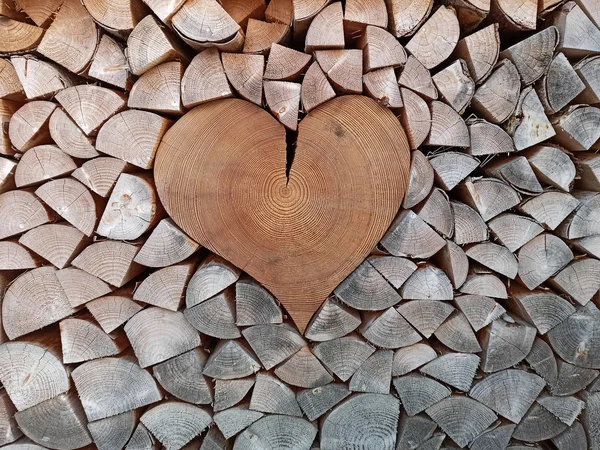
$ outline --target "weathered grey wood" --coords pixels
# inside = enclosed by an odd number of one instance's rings
[[[387,256],[370,256],[367,260],[395,289],[399,289],[410,276],[415,271],[417,267],[411,260],[401,257]]]
[[[600,261],[594,258],[585,257],[571,263],[550,279],[550,284],[559,290],[567,294],[581,305],[586,305],[598,291],[600,288]]]
[[[434,349],[427,344],[422,343],[418,343],[410,346],[399,349],[395,352],[392,365],[392,376],[399,376],[404,375],[412,371],[433,360],[438,356]]]
[[[231,450],[233,447],[233,442],[227,441],[217,427],[210,427],[208,433],[204,437],[201,445],[199,450]]]
[[[570,242],[574,248],[581,252],[600,259],[600,235],[596,235],[570,241]]]
[[[213,400],[213,383],[201,373],[206,363],[207,357],[204,351],[199,347],[180,355],[158,364],[153,367],[153,375],[162,387],[168,392],[177,398],[193,404],[210,404]]]
[[[475,156],[493,155],[501,153],[508,153],[516,151],[511,137],[500,126],[478,118],[473,117],[466,120],[471,138],[471,145],[465,150],[469,154]]]
[[[392,364],[394,352],[390,350],[379,350],[374,353],[359,367],[350,380],[349,387],[350,391],[357,392],[364,392],[385,394],[389,393],[392,374]]]
[[[420,450],[439,450],[443,442],[446,438],[446,434],[442,433],[438,433],[433,436],[423,443],[417,448]]]
[[[445,244],[444,239],[431,228],[427,223],[411,210],[401,210],[390,227],[387,232],[381,240],[381,245],[394,256],[399,256],[417,258],[427,258],[431,256],[441,249]]]
[[[598,70],[600,62],[600,57],[596,56],[591,57],[587,57],[574,64],[574,68],[576,72],[585,85],[585,89],[575,100],[577,103],[584,104],[600,103],[600,77],[598,74]]]
[[[486,267],[513,280],[516,277],[518,269],[518,261],[509,249],[500,245],[490,242],[471,245],[467,248],[465,252],[467,256]]]
[[[454,231],[454,222],[448,196],[444,191],[438,188],[434,188],[429,195],[421,204],[417,205],[414,209],[417,215],[444,237],[448,238],[452,236]]]
[[[505,246],[512,252],[515,252],[525,244],[538,235],[543,232],[543,228],[536,221],[524,216],[510,213],[503,213],[488,222],[489,228],[494,236]]]
[[[331,297],[324,302],[315,313],[308,324],[304,334],[309,339],[313,341],[324,341],[334,339],[345,335],[355,330],[361,324],[359,312],[354,310],[343,304],[335,300],[335,297]]]
[[[195,260],[192,258],[178,264],[159,269],[152,273],[141,282],[134,292],[133,299],[139,301],[170,310],[175,311],[181,308],[184,300],[184,290],[195,268]]]
[[[309,450],[315,438],[317,432],[317,428],[306,420],[296,417],[276,415],[270,415],[258,420],[243,432],[236,438],[233,450],[252,450],[257,449],[257,444],[264,448],[279,448],[283,450]]]
[[[255,373],[259,370],[261,366],[259,362],[253,355],[240,341],[234,340],[223,340],[218,342],[215,348],[209,357],[203,370],[204,375],[214,378],[226,380],[246,377]]]
[[[248,404],[244,404],[227,409],[219,412],[214,415],[214,421],[226,440],[237,434],[264,416],[264,414],[260,412],[251,410],[248,408]]]
[[[117,448],[122,449],[130,439],[136,427],[138,420],[138,415],[136,411],[130,411],[115,416],[88,423],[87,427],[98,450],[109,450]]]
[[[566,395],[573,395],[586,388],[599,376],[600,372],[597,370],[579,367],[565,362],[558,358],[557,364],[558,370],[558,375],[555,383],[551,387],[551,391],[553,395],[563,396]]]
[[[313,421],[320,417],[340,402],[351,394],[346,385],[339,383],[331,383],[324,386],[312,389],[307,389],[297,393],[297,400],[302,410],[309,420]]]
[[[468,276],[466,281],[459,289],[461,293],[468,294],[486,296],[496,298],[505,299],[508,297],[505,285],[497,276],[490,274],[481,274],[473,273]]]
[[[536,400],[538,403],[562,422],[570,427],[577,418],[585,406],[585,402],[575,397],[561,396],[562,397],[542,396]]]
[[[553,386],[555,385],[558,377],[558,373],[557,362],[553,352],[549,345],[545,341],[538,337],[534,341],[532,348],[529,354],[527,355],[526,360],[533,370],[545,380],[548,385]]]
[[[458,187],[457,193],[461,199],[478,211],[484,221],[488,221],[503,212],[519,204],[521,198],[519,194],[507,184],[499,180],[492,178],[483,178],[475,180],[473,179],[468,179]]]
[[[417,374],[410,374],[394,378],[393,383],[404,408],[409,416],[413,416],[436,404],[451,395],[451,390],[442,384],[430,378]]]
[[[0,445],[4,446],[5,445],[13,442],[20,438],[23,434],[19,428],[13,416],[15,415],[16,409],[9,397],[5,389],[0,389]]]
[[[69,302],[74,309],[92,300],[105,295],[110,294],[113,288],[102,280],[74,267],[69,267],[56,271],[56,276]]]
[[[60,332],[62,347],[63,363],[67,364],[76,363],[107,356],[113,356],[118,354],[130,345],[124,333],[120,330],[115,332],[111,335],[106,334],[88,315],[75,318],[71,318],[65,319],[60,322]]]
[[[461,447],[464,447],[493,423],[497,418],[496,414],[488,407],[468,397],[462,396],[450,396],[427,409],[426,412],[440,427],[449,437]]]
[[[454,109],[442,102],[434,100],[430,105],[431,115],[431,130],[429,135],[425,140],[424,145],[433,146],[456,147],[469,147],[470,143],[470,138],[467,127],[463,119]]]
[[[560,39],[556,50],[562,51],[566,56],[575,58],[600,53],[600,31],[580,6],[573,1],[569,1],[554,11],[549,20],[550,24],[556,26],[560,35]]]
[[[588,450],[588,442],[585,430],[584,429],[580,422],[575,422],[571,427],[552,439],[552,443],[556,446],[558,450]]]
[[[519,423],[544,387],[545,383],[541,377],[521,370],[507,369],[488,376],[475,384],[469,392],[469,396],[489,407],[500,415],[515,423]]]
[[[421,202],[430,192],[434,181],[434,172],[428,159],[420,150],[415,150],[411,152],[411,167],[409,181],[403,204],[404,208],[411,208]],[[428,108],[426,113],[429,113]],[[427,128],[427,133],[430,131]]]
[[[48,448],[37,444],[33,442],[29,439],[24,437],[17,441],[8,445],[3,448],[3,450],[48,450]]]
[[[449,303],[435,300],[416,300],[401,303],[397,310],[416,330],[426,338],[429,338],[450,315],[455,309]]]
[[[484,167],[484,172],[488,175],[502,180],[506,182],[512,187],[522,194],[530,195],[542,193],[543,189],[528,161],[524,156],[509,156],[497,158],[489,164]]]
[[[244,337],[265,368],[269,370],[292,355],[307,344],[306,342],[298,332],[288,324],[268,324],[264,325],[257,325],[244,329],[242,333]]]
[[[212,253],[204,259],[192,277],[187,287],[186,296],[186,304],[188,308],[192,307],[212,297],[233,284],[239,279],[241,271],[228,262]]]
[[[500,37],[498,31],[499,25],[494,23],[464,38],[459,41],[455,50],[455,54],[464,59],[468,67],[470,73],[476,83],[481,83],[491,72],[497,61],[500,47]]]
[[[475,335],[465,316],[459,311],[455,311],[434,333],[437,339],[449,348],[458,352],[471,353],[476,353],[482,350]]]
[[[595,142],[600,138],[600,132],[595,128],[593,124],[600,120],[600,108],[593,107],[585,105],[574,105],[559,114],[553,116],[552,123],[556,132],[556,141],[561,145],[571,151],[586,151],[593,147]]]
[[[597,425],[600,420],[600,393],[596,392],[597,393],[588,394],[584,391],[582,394],[582,398],[587,403],[582,415],[581,422],[587,434],[589,447],[592,450],[597,450],[600,446],[600,429]]]
[[[424,414],[419,414],[411,417],[407,415],[405,410],[402,410],[398,433],[397,450],[415,450],[422,444],[432,437],[433,434],[437,427],[437,424]]]
[[[480,214],[466,204],[454,201],[451,201],[451,205],[454,217],[455,224],[454,229],[455,233],[453,239],[456,244],[461,245],[471,243],[486,241],[489,236],[489,231]]]
[[[490,297],[475,295],[463,295],[455,297],[454,301],[458,308],[466,317],[474,331],[478,331],[491,323],[500,317],[505,313],[505,309]]]
[[[544,282],[567,264],[573,259],[573,254],[566,244],[559,238],[551,234],[543,233],[533,239],[520,248],[518,255],[519,265],[518,273],[520,281],[529,289],[534,289]]]
[[[569,155],[559,148],[549,145],[534,146],[526,152],[527,159],[537,177],[541,182],[560,189],[564,191],[569,191],[576,174],[575,166]]]
[[[442,355],[420,368],[421,373],[428,375],[454,387],[464,392],[468,392],[470,389],[481,359],[477,355],[462,353],[448,353]]]
[[[536,403],[530,409],[517,426],[513,434],[513,438],[522,440],[528,442],[537,442],[550,439],[561,433],[568,427],[544,408]]]
[[[472,100],[471,106],[478,116],[494,124],[499,124],[505,122],[515,110],[521,90],[520,80],[518,71],[514,64],[507,60],[501,60],[495,67],[489,76],[476,90]]]
[[[554,114],[569,104],[579,94],[584,90],[585,86],[563,53],[558,53],[551,62],[546,73],[537,84],[536,88],[541,101],[546,110],[547,114]]]
[[[159,448],[159,444],[150,433],[143,424],[139,423],[137,426],[125,448],[125,450],[155,450]]]
[[[254,385],[255,381],[255,377],[246,377],[248,378],[243,378],[227,380],[219,379],[215,379],[213,409],[215,412],[224,410],[237,404],[242,400]]]
[[[250,409],[266,413],[279,414],[302,417],[302,412],[297,402],[295,394],[286,384],[274,377],[265,373],[260,372],[257,375],[255,386],[254,386],[250,402]]]
[[[401,316],[395,308],[392,307],[380,313],[364,313],[363,322],[359,329],[361,334],[372,344],[378,347],[391,349],[398,348],[414,344],[422,339],[421,337],[407,321]]]
[[[370,355],[375,351],[375,348],[357,335],[348,336],[317,344],[313,349],[313,353],[324,364],[326,368],[332,372],[343,381],[347,381]]]
[[[552,230],[559,226],[562,221],[579,205],[579,201],[569,193],[557,191],[547,191],[540,195],[532,198],[526,201],[519,206],[520,210],[534,219],[546,228]]]
[[[436,184],[446,191],[450,191],[469,175],[481,164],[477,158],[461,152],[447,151],[434,156],[430,159],[430,163],[434,171]]]
[[[191,308],[184,310],[184,317],[194,328],[204,334],[221,339],[234,339],[242,336],[236,324],[235,313],[235,294],[233,288],[228,288],[215,296],[206,300],[199,304]]]
[[[261,324],[278,323],[282,323],[282,312],[275,298],[262,286],[252,279],[248,278],[243,278],[236,283],[235,290],[236,314],[236,324],[239,326],[249,326]]]
[[[577,190],[572,193],[579,202],[576,208],[563,222],[557,229],[557,233],[561,236],[570,239],[581,238],[600,234],[600,216],[598,210],[600,207],[600,194],[597,192],[581,191]]]
[[[508,133],[512,136],[515,147],[517,151],[531,147],[544,141],[556,135],[556,133],[544,111],[544,108],[535,90],[531,87],[527,87],[521,93],[516,108],[506,126]]]
[[[485,431],[472,441],[469,446],[469,450],[505,450],[509,443],[512,435],[516,426],[511,424],[508,424],[495,427]]]
[[[334,381],[333,377],[329,373],[323,366],[319,360],[315,357],[308,347],[304,347],[297,352],[276,368],[274,372],[281,380],[290,385],[305,388],[314,388],[322,386]]]
[[[437,88],[441,98],[455,110],[460,113],[468,106],[475,91],[475,83],[471,76],[466,62],[462,59],[457,59],[456,61],[440,71],[432,77],[433,81]]]
[[[536,329],[523,323],[519,323],[512,320],[509,322],[502,319],[497,319],[484,329],[481,345],[483,349],[481,369],[485,372],[494,372],[514,366],[525,358],[529,353],[536,335]]]
[[[469,264],[468,259],[464,251],[461,247],[450,240],[447,240],[445,246],[432,258],[432,262],[438,266],[447,275],[455,289],[459,288],[466,280],[469,269]]]
[[[426,264],[419,267],[409,278],[402,287],[400,291],[402,298],[406,300],[452,300],[453,296],[452,284],[442,270],[430,264]]]
[[[99,298],[87,303],[86,307],[105,332],[109,333],[113,332],[141,310],[142,306],[132,300],[129,292],[121,291],[112,293],[112,295]]]
[[[400,405],[398,400],[391,395],[377,394],[358,394],[347,399],[335,407],[322,421],[320,446],[322,450],[331,450],[343,448],[364,448],[369,446],[369,442],[374,433],[377,437],[378,448],[382,450],[395,450]]]

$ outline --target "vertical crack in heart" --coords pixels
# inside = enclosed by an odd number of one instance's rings
[[[297,131],[290,130],[286,129],[286,188],[289,182],[290,174],[291,169],[295,155],[297,140]]]

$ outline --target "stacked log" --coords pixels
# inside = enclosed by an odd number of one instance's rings
[[[600,154],[600,9],[596,0],[355,0],[337,1],[317,0],[3,0],[0,9],[0,448],[8,450],[78,449],[119,450],[363,449],[368,450],[513,449],[600,450]],[[299,121],[321,111],[338,96],[367,96],[372,107],[392,112],[404,129],[410,149],[410,177],[399,213],[365,260],[353,269],[305,324],[297,320],[270,291],[238,267],[190,237],[162,206],[153,170],[164,135],[188,111],[237,97],[266,109],[281,124],[279,134],[287,137],[288,172],[293,161]]]

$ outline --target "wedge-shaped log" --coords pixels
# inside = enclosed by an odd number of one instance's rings
[[[62,108],[56,108],[50,117],[48,126],[50,135],[60,149],[65,153],[75,158],[88,159],[97,157],[99,154],[96,150],[92,138],[88,137]],[[96,178],[101,178],[101,174],[105,176],[109,173],[102,172],[94,176]],[[89,163],[94,164],[94,160]],[[87,185],[83,180],[79,180]]]
[[[431,116],[431,129],[429,135],[423,144],[430,146],[459,147],[470,147],[470,139],[467,127],[461,116],[451,107],[440,101],[434,101],[430,104]]]
[[[462,200],[471,206],[477,209],[483,220],[487,221],[493,218],[499,214],[519,204],[521,200],[521,195],[507,184],[499,180],[491,178],[481,178],[476,180],[472,179],[467,180],[459,186],[458,193]]]
[[[32,253],[26,248],[13,240],[6,240],[4,241],[0,241],[0,270],[23,270],[36,268],[42,265],[42,261],[36,254]]]
[[[126,90],[130,89],[133,82],[128,62],[125,54],[124,47],[114,39],[106,35],[102,35],[95,54],[88,71],[88,75],[91,77],[115,87]]]
[[[475,91],[475,83],[470,74],[466,62],[462,59],[458,59],[453,63],[440,71],[435,75],[432,78],[437,88],[441,98],[455,110],[460,113],[469,105]]]
[[[116,448],[124,448],[129,441],[136,428],[138,418],[135,411],[130,411],[121,414],[97,421],[88,423],[87,427],[98,450],[110,450]]]
[[[491,72],[497,61],[500,47],[500,38],[497,24],[492,24],[470,35],[465,37],[458,42],[455,52],[455,54],[464,60],[475,83],[481,83]]]
[[[276,300],[267,290],[254,280],[249,278],[243,278],[238,281],[235,286],[236,315],[236,324],[239,326],[248,326],[273,323],[282,323],[283,319],[281,309]]]
[[[538,403],[562,422],[569,426],[571,426],[585,406],[585,402],[575,397],[561,397],[543,396],[537,399],[537,403]]]
[[[234,406],[240,402],[254,385],[255,381],[255,377],[251,377],[234,379],[229,380],[215,379],[213,408],[215,412],[224,410],[233,406]]]
[[[0,438],[0,445],[7,445],[19,439],[23,434],[14,418],[14,416],[16,409],[5,390],[4,389],[0,391],[0,429],[2,430],[2,434]]]
[[[229,439],[245,429],[264,416],[261,412],[250,410],[247,404],[238,406],[219,412],[214,415],[214,420],[218,428],[226,439]]]
[[[399,85],[417,93],[426,100],[436,100],[438,97],[437,89],[429,71],[416,57],[411,55],[407,59],[398,78]]]
[[[468,276],[466,282],[459,288],[460,292],[464,294],[481,295],[496,298],[504,299],[508,298],[506,287],[503,281],[493,274],[485,274],[487,273],[479,274],[473,273]]]
[[[321,306],[313,316],[306,329],[304,335],[309,339],[313,341],[325,341],[337,338],[345,335],[356,329],[361,323],[360,313],[338,302],[333,298],[328,298]]]
[[[48,125],[50,116],[56,108],[56,104],[46,101],[39,100],[27,103],[19,108],[12,116],[8,125],[8,136],[12,145],[19,151],[23,153],[35,146],[45,144],[51,143]]]
[[[483,332],[481,345],[483,349],[481,369],[485,372],[496,372],[514,366],[525,358],[529,353],[536,335],[536,329],[528,325],[513,321],[509,322],[502,319],[499,319],[492,322]]]
[[[559,238],[544,232],[526,244],[518,252],[519,266],[518,272],[520,281],[529,289],[534,289],[553,275],[570,262],[573,258],[573,254],[566,244]]]
[[[11,62],[14,67],[20,82],[26,95],[29,100],[47,98],[56,94],[62,90],[73,86],[75,80],[69,73],[58,66],[54,64],[37,58],[31,55],[11,56]]]
[[[343,49],[345,45],[344,34],[344,16],[341,2],[334,2],[320,11],[311,22],[306,35],[304,50],[307,53],[311,53],[316,50],[333,49]]]
[[[546,110],[547,114],[554,114],[566,106],[585,89],[585,85],[567,59],[563,53],[558,53],[551,62],[546,73],[539,82],[536,88],[539,96]]]
[[[543,229],[536,221],[524,216],[510,213],[502,213],[487,223],[492,233],[498,240],[501,243],[512,252],[515,252],[524,245],[538,235],[543,232]]]
[[[476,332],[493,322],[505,313],[505,309],[490,297],[478,295],[462,295],[454,298],[454,300],[459,310],[465,315],[471,326]]]
[[[269,370],[289,357],[306,345],[306,341],[298,334],[296,330],[287,324],[268,324],[264,325],[256,325],[245,329],[242,333],[254,352],[258,357],[265,368]]]
[[[289,385],[304,388],[318,388],[334,381],[334,379],[313,354],[308,347],[304,347],[275,369],[274,373],[283,381]]]
[[[318,62],[314,61],[307,70],[303,79],[301,90],[301,101],[303,109],[308,112],[323,103],[335,97],[335,92],[324,72],[320,67]]]
[[[225,72],[229,81],[238,94],[243,98],[260,106],[262,105],[262,97],[263,83],[262,79],[264,71],[264,55],[225,53],[221,56]]]
[[[455,310],[449,303],[433,300],[416,300],[414,301],[404,302],[396,309],[418,332],[428,339],[450,315]]]
[[[248,21],[243,48],[243,53],[258,53],[268,55],[272,44],[277,43],[285,43],[289,38],[291,29],[289,25],[273,22],[267,22],[250,18]]]
[[[481,119],[476,118],[466,120],[471,140],[470,145],[466,150],[467,153],[475,156],[492,155],[502,153],[507,153],[516,151],[511,137],[499,126]]]
[[[356,335],[348,336],[324,342],[318,344],[312,349],[313,353],[324,365],[328,369],[344,382],[348,380],[365,361],[375,352],[375,348]]]
[[[107,334],[97,325],[90,319],[84,318],[68,318],[60,322],[60,331],[62,347],[63,363],[68,364],[81,362],[104,357],[117,355],[126,348],[129,344],[123,333],[118,333],[112,336]]]
[[[238,280],[241,274],[240,270],[227,261],[212,253],[204,259],[192,277],[188,285],[186,293],[186,304],[188,308],[192,307],[212,297],[230,286]],[[170,221],[164,225],[172,225]],[[157,238],[157,246],[161,240]]]
[[[434,334],[438,340],[451,349],[458,352],[471,353],[477,353],[482,350],[477,338],[463,313],[459,311],[455,311],[443,324],[438,327]]]
[[[372,354],[357,370],[352,377],[349,384],[349,389],[354,392],[364,392],[384,394],[389,393],[390,389],[392,366],[394,352],[390,350],[379,350]]]
[[[358,46],[363,49],[364,69],[366,72],[377,69],[387,67],[394,67],[403,66],[407,60],[406,52],[402,46],[394,36],[382,28],[372,25],[368,25],[358,39]]]
[[[236,340],[224,340],[219,342],[210,356],[203,370],[203,374],[209,377],[224,380],[228,380],[246,377],[255,373],[261,368],[260,364],[246,347]]]
[[[566,238],[571,239],[584,238],[600,234],[600,225],[598,221],[600,202],[600,196],[597,192],[573,191],[573,195],[579,202],[579,204],[574,212],[569,215],[557,229],[558,234]]]
[[[600,137],[600,131],[592,125],[600,119],[600,108],[583,105],[576,105],[568,108],[567,110],[553,118],[553,125],[556,132],[556,141],[569,150],[574,151],[582,151],[589,150]]]
[[[453,240],[457,245],[486,241],[489,236],[489,231],[487,226],[479,213],[470,207],[463,203],[452,201],[450,202],[454,219],[454,236]]]
[[[552,414],[540,405],[536,403],[526,414],[513,433],[513,438],[529,442],[537,442],[550,439],[560,434],[566,430],[567,426]]]
[[[306,54],[280,44],[274,43],[271,47],[269,54],[265,71],[264,78],[271,80],[295,81],[299,78],[300,74],[306,70],[312,60],[311,55]]]
[[[484,450],[492,448],[499,445],[501,449],[502,446],[507,447],[516,426],[513,424],[508,424],[504,425],[500,425],[496,427],[492,427],[481,434],[471,442],[470,447],[471,450]]]
[[[504,29],[517,31],[528,30],[536,30],[538,5],[536,0],[526,0],[522,2],[511,0],[492,0],[491,5],[491,15],[493,19],[500,21]]]
[[[402,411],[399,425],[397,446],[401,448],[408,448],[423,444],[432,437],[434,432],[437,428],[437,424],[426,415],[423,413],[411,417],[407,415],[405,411]]]
[[[522,156],[507,156],[509,157],[499,158],[495,161],[485,166],[484,172],[490,176],[497,178],[506,182],[517,191],[524,194],[529,195],[542,193],[543,189],[526,158]]]
[[[392,376],[402,376],[412,371],[433,360],[438,356],[435,350],[427,344],[423,343],[418,343],[410,346],[399,349],[395,351],[392,366]]]
[[[402,210],[397,216],[387,232],[381,240],[382,246],[395,256],[406,256],[416,258],[427,258],[438,252],[445,244],[445,240],[434,231],[427,223],[411,210]]]
[[[124,293],[115,292],[113,295],[103,297],[93,300],[85,305],[88,310],[106,333],[111,333],[125,323],[129,319],[142,309],[142,306],[131,300],[131,296]]]
[[[366,260],[396,289],[400,288],[404,283],[417,268],[416,264],[409,260],[404,258],[391,256],[371,256]]]
[[[529,290],[515,284],[510,287],[510,300],[509,307],[517,314],[525,320],[536,327],[539,333],[543,335],[556,326],[576,311],[575,307],[565,299],[548,290]]]
[[[182,7],[172,17],[172,24],[174,29],[181,35],[190,40],[197,42],[213,43],[226,41],[232,38],[238,31],[240,27],[221,5],[215,0],[192,0],[184,3]]]
[[[425,199],[430,192],[432,188],[434,180],[434,171],[429,161],[420,150],[411,151],[411,168],[409,182],[403,205],[404,208],[411,208]]]
[[[545,341],[538,337],[536,337],[531,350],[526,359],[527,362],[535,372],[543,378],[549,386],[554,386],[556,384],[558,375],[557,361],[551,347]]]
[[[521,84],[518,70],[510,60],[501,60],[494,68],[492,72],[489,76],[476,90],[472,100],[472,109],[482,118],[492,123],[497,124],[505,122],[511,115],[516,108],[521,90]]]
[[[476,158],[463,153],[451,151],[447,151],[433,157],[429,161],[434,170],[436,185],[447,191],[451,190],[469,175],[480,165],[480,161]]]
[[[147,9],[140,0],[119,0],[115,1],[101,0],[84,0],[83,4],[99,25],[112,32],[122,36],[127,36],[141,19],[146,15]]]
[[[464,392],[468,392],[470,389],[478,367],[479,367],[480,358],[476,355],[464,353],[446,353],[436,358],[419,369],[421,373],[428,375],[454,387]]]
[[[389,349],[393,349],[403,347],[417,343],[422,339],[415,329],[401,316],[395,308],[392,307],[380,313],[370,312],[363,315],[363,322],[360,328],[360,333],[372,344],[378,347]]]
[[[221,98],[231,97],[233,95],[231,89],[227,80],[219,52],[216,48],[208,48],[195,56],[186,69],[181,80],[181,94],[183,106],[190,108],[209,101]]]
[[[543,106],[537,94],[533,88],[525,88],[521,93],[515,110],[511,119],[507,124],[507,130],[513,138],[516,150],[523,150],[546,140],[557,134],[544,112]]]
[[[466,249],[466,255],[470,258],[495,272],[512,279],[516,277],[518,269],[518,261],[509,249],[500,245],[489,242],[487,243],[483,243],[475,244]]]
[[[413,416],[440,402],[445,398],[451,395],[451,391],[444,385],[430,378],[416,374],[410,374],[394,379],[394,386],[396,390],[404,408],[409,416]]]
[[[560,37],[558,44],[557,49],[562,52],[568,57],[577,58],[600,53],[600,30],[588,16],[584,10],[575,1],[569,1],[554,11],[549,20],[550,24],[556,26]]]
[[[269,81],[264,81],[264,92],[267,105],[272,114],[288,129],[293,131],[297,130],[299,109],[301,94],[301,84],[284,81]]]
[[[452,300],[453,296],[452,285],[450,281],[443,271],[431,264],[427,264],[418,268],[403,285],[400,292],[404,300]]]
[[[318,429],[312,424],[304,419],[296,417],[277,415],[269,415],[258,420],[240,434],[235,440],[235,448],[241,450],[250,450],[255,448],[255,441],[264,442],[267,447],[276,448],[284,443],[284,447],[291,449],[296,447],[300,449],[309,449],[315,438]]]
[[[339,49],[335,50],[319,50],[315,51],[315,57],[324,72],[325,72],[335,91],[341,94],[358,94],[362,93],[363,86],[362,77],[362,71],[363,61],[362,50],[356,49]]]
[[[339,383],[331,383],[318,388],[304,390],[297,393],[297,400],[304,413],[311,421],[315,420],[323,415],[332,408],[351,394],[346,385]]]
[[[250,409],[264,413],[281,414],[291,416],[302,417],[302,412],[299,406],[294,392],[285,383],[274,377],[265,373],[258,373],[250,402]]]
[[[565,362],[558,358],[555,365],[558,369],[558,376],[551,387],[552,394],[558,396],[572,395],[587,388],[591,392],[597,391],[599,371],[580,367]]]
[[[363,75],[363,82],[365,86],[366,93],[371,97],[383,105],[390,108],[399,108],[403,107],[403,103],[400,91],[396,80],[396,76],[393,67],[388,67],[374,70]]]
[[[156,306],[174,311],[179,310],[184,301],[184,291],[187,284],[192,275],[195,265],[195,261],[191,259],[181,263],[159,269],[151,274],[140,283],[136,289],[133,296],[134,300],[139,301]]]
[[[408,89],[401,88],[401,94],[404,106],[401,112],[401,122],[405,128],[411,149],[416,149],[426,140],[431,128],[431,113],[427,104],[420,96]]]
[[[144,270],[143,267],[133,261],[135,256],[139,250],[139,246],[122,242],[106,240],[94,243],[82,251],[72,262],[73,266],[81,269],[99,278],[116,287],[120,287],[139,274]]]
[[[197,330],[204,334],[221,339],[234,339],[242,336],[235,322],[235,294],[232,287],[203,302],[191,308],[184,310],[184,315],[187,321]]]
[[[600,261],[594,258],[585,257],[571,263],[550,280],[550,284],[567,294],[581,305],[586,305],[600,289]]]
[[[20,159],[15,171],[15,181],[16,187],[24,187],[42,183],[44,181],[51,178],[58,178],[68,174],[77,168],[75,162],[66,154],[57,147],[52,145],[40,145],[32,148]]]
[[[103,281],[98,278],[93,276],[82,270],[73,267],[69,267],[56,272],[56,276],[69,302],[74,309],[94,299],[111,293],[113,288]]]
[[[131,89],[127,104],[129,108],[139,109],[176,116],[182,115],[184,111],[181,101],[181,81],[183,74],[183,64],[178,61],[172,61],[157,65],[140,76]]]

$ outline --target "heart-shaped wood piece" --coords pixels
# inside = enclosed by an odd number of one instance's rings
[[[386,231],[399,209],[408,183],[410,162],[409,148],[403,128],[393,113],[369,98],[360,96],[342,96],[327,102],[309,113],[299,125],[294,160],[287,163],[286,134],[283,126],[264,110],[244,100],[225,99],[198,106],[179,119],[163,137],[155,162],[155,180],[160,199],[173,220],[195,240],[240,268],[260,282],[282,302],[299,329],[303,331],[313,314],[336,286],[363,261]]]

